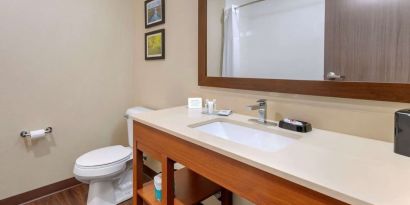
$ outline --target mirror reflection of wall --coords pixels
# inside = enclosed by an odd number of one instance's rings
[[[208,76],[225,77],[264,78],[310,80],[323,80],[324,72],[324,58],[325,0],[224,0],[208,0]]]
[[[208,5],[207,24],[208,28],[207,37],[207,68],[208,76],[221,77],[254,78],[296,80],[332,80],[353,82],[410,83],[410,0],[367,0],[220,0],[207,0]]]

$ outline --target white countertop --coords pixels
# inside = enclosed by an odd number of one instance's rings
[[[393,144],[339,133],[316,129],[309,133],[296,133],[302,137],[295,143],[276,152],[267,152],[232,142],[202,132],[187,126],[222,117],[218,116],[203,115],[200,110],[189,110],[185,106],[134,115],[134,120],[168,133],[185,140],[275,175],[350,204],[400,205],[410,205],[410,158],[395,154],[393,150]],[[236,121],[253,124],[247,120],[253,117],[237,114],[233,114],[227,118]],[[289,132],[277,127],[270,127],[269,129]]]

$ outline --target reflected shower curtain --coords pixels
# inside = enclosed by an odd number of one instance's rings
[[[224,27],[223,50],[222,74],[222,77],[234,77],[234,71],[239,69],[240,64],[239,59],[240,41],[239,43],[240,38],[239,29],[239,17],[237,9],[233,8],[226,9],[224,15]]]

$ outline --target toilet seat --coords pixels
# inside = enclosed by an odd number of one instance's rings
[[[131,158],[132,150],[123,146],[119,145],[114,146],[106,147],[94,150],[84,154],[77,159],[76,161],[76,165],[86,168],[103,166],[117,163],[120,161],[126,160]]]
[[[74,168],[74,173],[80,180],[87,181],[91,179],[111,177],[112,176],[118,175],[124,171],[126,167],[126,162],[132,159],[132,149],[118,145],[103,148],[91,151],[83,155],[77,159]]]

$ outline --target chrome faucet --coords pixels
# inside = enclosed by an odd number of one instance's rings
[[[256,105],[252,105],[247,107],[251,110],[258,110],[259,118],[257,119],[250,119],[249,121],[255,122],[259,124],[272,125],[276,126],[277,124],[272,122],[268,122],[267,119],[267,106],[266,99],[261,99],[257,101],[258,104]]]
[[[266,116],[267,110],[267,104],[265,99],[261,99],[257,101],[258,105],[252,105],[247,107],[251,110],[258,110],[259,117],[258,120],[261,123],[265,123],[267,118]]]

